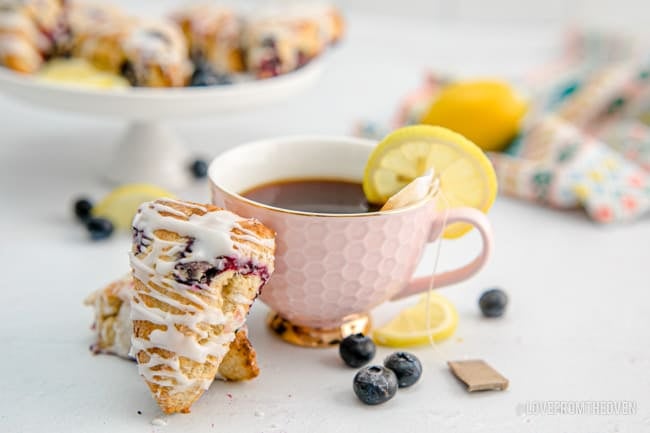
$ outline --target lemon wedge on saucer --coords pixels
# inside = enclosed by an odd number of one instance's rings
[[[430,336],[436,343],[452,336],[456,329],[458,320],[458,315],[455,307],[448,299],[436,293],[431,293],[429,300],[429,326],[427,326],[427,294],[423,295],[417,304],[402,311],[386,325],[374,330],[373,338],[376,343],[384,346],[397,347],[405,347],[423,345],[430,343]]]
[[[363,189],[367,199],[371,203],[382,204],[413,180],[432,168],[440,183],[440,192],[437,199],[438,208],[472,207],[487,213],[494,201],[497,193],[497,181],[493,167],[483,151],[470,141],[461,135],[443,127],[426,125],[416,125],[402,128],[391,133],[382,140],[372,152],[365,167],[363,182]],[[471,225],[462,223],[448,225],[442,235],[446,238],[457,238],[471,230]]]
[[[156,186],[148,184],[126,184],[115,189],[111,192],[94,207],[92,212],[94,217],[101,217],[109,219],[117,228],[124,229],[129,229],[135,214],[141,203],[165,197],[169,198],[173,198],[174,194],[166,190]]]

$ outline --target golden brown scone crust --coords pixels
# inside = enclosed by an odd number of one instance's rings
[[[102,289],[95,291],[85,299],[84,304],[93,307],[95,311],[95,320],[93,327],[97,334],[97,340],[91,349],[96,353],[106,353],[128,358],[128,348],[115,343],[120,330],[132,326],[128,314],[120,314],[123,308],[130,308],[127,303],[132,296],[133,284],[131,276],[112,282]],[[228,352],[219,366],[218,375],[223,379],[229,381],[241,381],[253,379],[259,375],[259,369],[254,348],[248,338],[248,334],[245,328],[237,330],[235,339],[231,344]],[[122,323],[125,319],[129,323]]]
[[[229,348],[222,352],[214,352],[218,345],[232,336],[229,344],[236,339],[234,326],[242,326],[251,305],[264,281],[262,275],[257,273],[241,273],[236,269],[226,269],[218,273],[199,290],[188,291],[182,284],[175,283],[174,266],[162,266],[167,274],[157,274],[162,283],[155,283],[148,272],[157,272],[152,269],[144,273],[135,271],[152,254],[156,254],[155,259],[158,263],[178,262],[179,258],[174,255],[172,246],[183,245],[194,239],[164,228],[164,218],[188,221],[192,225],[191,217],[224,210],[215,206],[168,199],[161,199],[154,202],[142,204],[141,211],[156,212],[161,219],[158,227],[144,227],[152,238],[146,248],[134,241],[132,260],[134,268],[134,294],[132,308],[147,311],[146,317],[155,314],[166,318],[157,323],[144,319],[133,319],[134,348],[140,347],[135,354],[141,373],[160,407],[166,413],[189,412],[191,406],[203,393],[206,387],[216,376]],[[273,269],[274,242],[264,242],[274,238],[274,233],[258,221],[240,218],[231,228],[232,249],[236,252],[238,262],[254,261],[264,265],[270,274]],[[237,354],[228,363],[228,374],[243,376],[255,374],[250,353],[244,342],[240,340]],[[191,344],[198,350],[210,350],[200,362],[183,353],[173,351],[178,337],[169,338],[168,335],[183,334],[183,344]],[[202,312],[220,311],[223,315],[225,322],[210,321]],[[155,331],[163,332],[163,344],[153,342],[150,336]],[[252,365],[240,370],[236,368],[237,359]],[[188,256],[183,256],[184,263],[206,263],[192,261],[191,250]],[[194,328],[185,325],[186,320],[192,320]],[[137,227],[139,216],[135,217],[133,227]],[[152,220],[145,220],[147,224],[157,224]],[[197,317],[202,321],[195,323]]]

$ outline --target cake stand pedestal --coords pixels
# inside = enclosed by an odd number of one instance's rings
[[[6,95],[43,108],[91,115],[116,117],[129,121],[130,125],[118,144],[102,178],[114,184],[137,182],[151,183],[175,191],[184,188],[192,179],[189,167],[191,156],[181,139],[165,124],[170,120],[239,112],[271,105],[286,99],[314,85],[321,74],[322,66],[320,58],[296,71],[277,77],[260,80],[242,78],[233,84],[205,87],[163,88],[93,89],[44,81],[30,76],[21,75],[0,66],[0,92]]]

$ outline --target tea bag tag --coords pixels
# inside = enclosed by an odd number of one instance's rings
[[[433,169],[428,169],[423,175],[416,178],[387,200],[380,210],[381,211],[393,210],[411,205],[425,199],[433,189],[437,189],[438,180],[434,176]]]
[[[509,381],[492,367],[484,361],[478,360],[452,361],[448,361],[449,368],[455,377],[465,384],[468,392],[492,390],[504,390],[509,386]]]

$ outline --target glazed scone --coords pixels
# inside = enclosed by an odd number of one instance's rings
[[[260,371],[258,366],[256,353],[248,337],[248,328],[244,326],[236,331],[235,339],[230,345],[229,350],[219,366],[217,378],[229,381],[238,381],[251,380],[258,376]]]
[[[243,326],[250,307],[264,284],[273,271],[275,246],[274,233],[256,220],[243,218],[214,206],[168,199],[161,199],[141,205],[133,221],[133,245],[130,257],[135,286],[131,309],[131,319],[133,323],[132,352],[138,363],[139,370],[160,407],[166,413],[189,412],[191,406],[212,383],[239,329]]]
[[[300,66],[301,52],[296,35],[285,25],[271,21],[250,22],[246,27],[243,37],[243,44],[246,54],[245,62],[248,70],[258,78],[266,78],[278,76],[292,71]]]
[[[246,54],[246,61],[248,69],[260,78],[264,78],[284,74],[304,65],[324,52],[326,47],[339,41],[343,35],[344,29],[343,17],[337,9],[330,5],[308,4],[293,4],[289,6],[278,6],[260,10],[248,20],[244,34],[243,43]]]
[[[293,27],[300,33],[301,28],[310,27],[316,27],[321,45],[331,45],[336,43],[341,40],[344,35],[345,29],[345,21],[340,11],[335,6],[326,3],[312,2],[295,2],[286,5],[274,6],[263,10],[257,13],[257,17],[262,17],[284,23]]]
[[[97,290],[85,299],[84,304],[93,307],[95,317],[93,325],[97,339],[90,349],[95,353],[103,353],[110,354],[134,361],[135,359],[129,355],[130,351],[133,326],[130,316],[131,312],[130,304],[134,293],[134,283],[131,274],[111,283],[102,289]],[[231,344],[228,352],[219,366],[217,378],[229,381],[239,381],[253,379],[259,375],[259,369],[256,358],[256,353],[247,336],[247,328],[244,326],[237,330],[235,339]]]
[[[133,293],[133,280],[130,274],[122,278],[111,283],[104,288],[95,291],[84,300],[85,305],[93,307],[95,316],[92,328],[96,333],[97,340],[90,348],[95,353],[105,353],[112,354],[128,359],[131,346],[132,324],[130,317],[130,304]]]
[[[57,38],[63,31],[63,9],[60,0],[0,0],[0,64],[21,73],[32,73],[39,69],[44,61],[55,51]]]
[[[136,20],[124,14],[117,8],[109,4],[88,2],[76,0],[66,4],[66,18],[68,29],[68,51],[72,56],[82,58],[89,61],[97,68],[118,74],[125,61],[125,56],[123,48],[124,41],[135,24]]]
[[[320,24],[322,34],[328,44],[332,45],[337,43],[342,39],[345,34],[345,20],[340,10],[332,5],[324,4],[320,6],[315,6],[315,13]]]
[[[122,66],[122,74],[130,81],[133,86],[158,87],[181,87],[187,84],[192,73],[193,67],[188,54],[188,48],[184,37],[180,29],[172,22],[164,20],[149,20],[139,22],[131,28],[123,43],[123,48],[125,60]]]
[[[215,72],[229,74],[244,71],[244,63],[241,43],[242,27],[242,20],[234,11],[229,8],[212,4],[195,4],[178,10],[172,14],[171,18],[180,26],[184,33],[188,44],[190,55],[195,63],[206,62]]]

